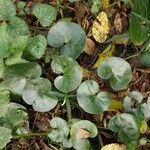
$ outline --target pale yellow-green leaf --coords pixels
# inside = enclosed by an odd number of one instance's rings
[[[104,146],[104,147],[101,148],[101,150],[126,150],[126,146],[122,144],[112,143],[114,144],[109,144]]]
[[[109,108],[109,111],[118,111],[122,109],[123,108],[123,104],[121,100],[116,99],[112,99],[111,104]]]
[[[144,120],[143,119],[140,129],[140,133],[145,133],[147,131],[148,125],[147,127],[147,122]]]
[[[103,10],[96,18],[93,23],[92,30],[92,34],[94,38],[97,42],[102,43],[107,39],[107,36],[109,32],[109,24],[107,15]]]
[[[103,9],[107,9],[109,5],[109,0],[102,0],[102,5]]]

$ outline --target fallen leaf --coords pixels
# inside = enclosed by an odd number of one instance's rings
[[[86,41],[84,50],[87,54],[92,55],[94,53],[95,49],[95,44],[90,38],[86,38]]]
[[[109,144],[101,148],[101,150],[126,150],[126,146],[122,144],[112,143],[114,144]]]
[[[107,39],[107,36],[109,32],[109,24],[107,15],[103,10],[96,18],[96,20],[94,20],[92,28],[92,34],[94,38],[97,42],[102,43]]]
[[[81,128],[81,129],[78,130],[76,136],[77,139],[88,138],[91,136],[90,132],[86,131],[86,130]]]
[[[122,23],[121,19],[122,21],[121,16],[118,12],[115,16],[114,23],[114,27],[116,28],[116,32],[119,33],[121,33],[122,29]]]
[[[109,44],[109,45],[103,52],[99,54],[98,59],[93,66],[93,68],[97,68],[100,64],[108,58],[113,56],[113,54],[115,50],[115,45],[113,44]]]
[[[102,0],[102,5],[103,9],[107,9],[109,5],[109,0]]]

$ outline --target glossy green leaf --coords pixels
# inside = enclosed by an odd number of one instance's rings
[[[98,68],[97,73],[98,71],[98,76],[102,78],[103,79],[110,79],[110,86],[115,90],[121,90],[125,88],[126,88],[126,87],[131,80],[132,78],[132,71],[130,66],[128,62],[127,63],[124,59],[117,57],[110,57],[101,64],[100,65]]]
[[[78,150],[90,150],[90,143],[88,139],[89,138],[93,138],[97,136],[98,131],[96,126],[91,122],[87,120],[82,120],[80,121],[79,121],[73,124],[71,128],[71,131],[70,131],[72,143],[74,148]]]
[[[108,125],[109,129],[111,129],[113,131],[118,133],[118,135],[119,139],[123,142],[128,143],[132,141],[136,141],[138,139],[140,131],[139,126],[137,122],[135,117],[132,115],[125,113],[121,114],[120,114],[113,117],[110,121]]]
[[[134,0],[132,14],[131,13],[130,27],[129,32],[130,30],[130,38],[133,43],[137,45],[142,45],[147,39],[148,38],[150,29],[148,25],[146,25],[144,19],[143,20],[142,17],[147,19],[148,19],[148,14],[150,6],[149,1],[150,0],[146,0],[143,2],[140,0]],[[137,14],[141,16],[143,16],[140,18],[138,17],[134,14]]]
[[[7,24],[6,23],[2,23],[0,26],[0,58],[6,58],[10,55],[9,48],[9,42],[10,38],[7,32]]]
[[[0,117],[2,117],[6,115],[9,105],[10,96],[8,95],[10,94],[9,91],[1,91],[0,94]]]
[[[52,130],[48,135],[48,137],[53,141],[58,143],[62,142],[67,139],[67,138],[69,134],[69,128],[68,124],[65,120],[58,117],[53,118],[50,122],[51,128],[52,126]]]
[[[11,132],[13,132],[9,129],[4,127],[0,127],[0,149],[4,148],[5,147],[8,142],[9,144],[11,137],[12,139]]]
[[[9,20],[13,18],[14,18],[14,17],[16,14],[16,10],[15,5],[14,5],[12,0],[0,0],[0,20]]]
[[[48,40],[48,44],[53,47],[57,48],[61,48],[61,54],[67,56],[74,58],[74,59],[78,57],[83,51],[85,44],[86,35],[84,30],[77,24],[72,22],[66,21],[60,21],[52,27],[49,31],[47,39]]]
[[[27,44],[26,49],[24,52],[23,56],[28,60],[33,60],[40,59],[44,54],[47,46],[47,42],[46,38],[42,35],[37,35],[36,37],[32,38],[29,39]]]
[[[62,92],[67,93],[72,91],[76,89],[80,84],[82,80],[82,76],[83,76],[82,70],[81,68],[77,62],[71,58],[64,56],[59,56],[57,57],[52,61],[51,66],[54,73],[59,74],[58,78],[57,76],[54,82],[55,87]]]
[[[49,26],[53,23],[56,18],[57,14],[57,12],[56,8],[50,5],[44,4],[37,4],[33,9],[32,13],[38,18],[38,20],[43,27],[45,27]]]
[[[51,110],[56,106],[58,101],[56,97],[51,94],[50,95],[51,87],[51,82],[47,79],[41,78],[37,78],[29,81],[28,82],[26,86],[23,91],[22,96],[23,99],[27,104],[32,105],[35,111],[44,112]]]
[[[20,35],[29,35],[30,33],[27,23],[25,21],[18,17],[13,17],[15,18],[11,19],[9,25],[8,23],[7,31],[11,37],[16,37]]]
[[[5,68],[3,75],[3,78],[7,80],[8,78],[19,77],[31,78],[36,78],[41,76],[42,72],[40,65],[36,64],[38,63],[30,62],[26,62],[28,63],[23,63],[11,65]]]
[[[77,95],[78,105],[79,103],[80,107],[84,109],[84,111],[85,111],[89,113],[95,114],[96,113],[102,113],[102,112],[107,110],[109,107],[111,103],[111,99],[110,95],[106,92],[99,92],[99,86],[97,82],[93,80],[88,80],[84,82],[79,86],[79,87],[77,91]]]

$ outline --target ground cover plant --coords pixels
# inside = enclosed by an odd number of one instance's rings
[[[0,0],[0,149],[13,149],[17,150],[22,149],[63,150],[67,149],[86,150],[133,150],[150,149],[150,90],[150,1],[148,0],[49,0],[36,0],[32,1],[10,0]]]

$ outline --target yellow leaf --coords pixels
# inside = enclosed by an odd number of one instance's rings
[[[109,0],[102,0],[102,5],[103,9],[107,9],[109,5]]]
[[[101,148],[101,150],[126,150],[126,146],[122,144],[112,143],[114,144],[109,144]]]
[[[77,139],[88,138],[91,136],[90,132],[87,131],[81,128],[81,129],[78,130],[76,136]]]
[[[100,64],[108,58],[113,56],[114,50],[115,52],[115,48],[114,44],[110,44],[101,54],[100,52],[98,59],[93,66],[93,68],[97,68]]]
[[[147,131],[148,125],[147,127],[147,122],[144,120],[143,120],[141,125],[140,130],[141,133],[145,133]]]
[[[118,111],[122,109],[123,108],[123,104],[122,101],[116,99],[112,99],[111,104],[109,108],[110,111]]]
[[[94,38],[97,42],[102,43],[107,39],[107,36],[109,32],[109,24],[107,14],[103,11],[97,16],[96,20],[94,20],[92,28],[92,34]]]

